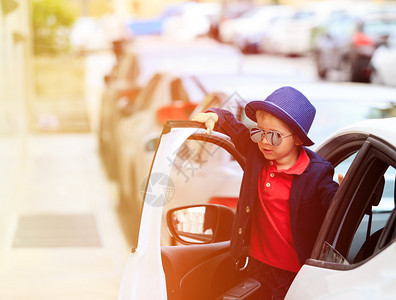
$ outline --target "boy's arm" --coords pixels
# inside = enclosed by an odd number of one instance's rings
[[[237,120],[232,113],[227,110],[222,109],[218,108],[211,108],[205,113],[200,113],[194,116],[191,120],[202,122],[200,123],[205,123],[207,129],[206,133],[209,134],[214,130],[225,134],[230,137],[232,141],[238,150],[245,156],[247,155],[249,147],[253,144],[251,143],[249,129],[242,123]]]
[[[318,181],[319,183],[318,188],[319,192],[320,190],[322,207],[326,210],[328,209],[332,201],[337,190],[338,190],[339,184],[333,180],[334,170],[334,168],[330,166],[326,167],[326,172],[322,175],[322,179]]]

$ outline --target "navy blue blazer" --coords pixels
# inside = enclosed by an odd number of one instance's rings
[[[292,183],[290,197],[290,214],[291,228],[295,247],[301,266],[310,257],[315,241],[328,208],[338,188],[338,184],[333,180],[334,168],[330,163],[311,150],[304,148],[310,160],[310,162],[305,171],[300,175],[295,175]],[[216,108],[212,108],[208,111],[216,113],[219,117],[214,129],[229,136],[236,147],[246,158],[246,164],[241,186],[233,227],[231,243],[231,252],[235,261],[246,255],[242,249],[250,243],[250,229],[252,210],[258,202],[258,179],[266,160],[255,143],[251,141],[249,130],[246,126],[237,120],[232,113],[226,110]]]

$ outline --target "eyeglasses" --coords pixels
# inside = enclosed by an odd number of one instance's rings
[[[264,137],[265,136],[268,142],[273,146],[280,146],[284,138],[295,135],[294,134],[285,135],[285,136],[280,133],[276,131],[268,131],[266,132],[260,128],[254,127],[250,129],[250,136],[252,141],[256,143],[259,143]]]

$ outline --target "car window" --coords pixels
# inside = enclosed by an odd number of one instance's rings
[[[333,178],[337,183],[338,181],[338,174],[342,174],[344,177],[347,172],[350,166],[355,158],[357,153],[353,153],[353,154],[345,159],[337,165],[334,169],[334,178]]]
[[[243,172],[241,167],[231,154],[220,146],[209,142],[197,140],[186,140],[177,153],[172,153],[177,156],[174,161],[169,156],[169,161],[173,163],[168,186],[172,187],[171,193],[164,208],[164,213],[172,208],[186,205],[210,203],[223,205],[234,209],[238,198]],[[168,232],[164,216],[162,225],[161,245],[172,245],[172,240]]]
[[[396,171],[394,167],[389,167],[384,176],[385,180],[385,185],[382,191],[382,195],[380,197],[379,204],[371,207],[371,222],[370,219],[370,208],[365,214],[354,236],[348,256],[348,260],[356,263],[361,261],[370,255],[369,251],[365,251],[369,246],[363,246],[363,244],[371,243],[372,247],[374,247],[373,243],[373,239],[378,239],[380,234],[389,218],[395,206],[394,197],[394,190]]]
[[[384,228],[386,228],[395,208],[395,193],[396,161],[371,146],[366,146],[368,142],[356,156],[349,173],[350,179],[344,183],[346,186],[345,190],[338,202],[337,211],[333,216],[327,235],[323,243],[319,259],[331,263],[352,265],[360,263],[373,256],[387,246],[391,240],[379,247]],[[351,156],[339,166],[345,169],[350,163]]]

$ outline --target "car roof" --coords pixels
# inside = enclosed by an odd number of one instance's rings
[[[351,133],[362,133],[362,134],[375,136],[385,141],[395,147],[396,147],[396,134],[395,130],[396,126],[396,117],[390,117],[392,118],[372,119],[365,120],[358,122],[354,123],[343,128],[337,131],[328,137],[325,142],[334,138]]]

